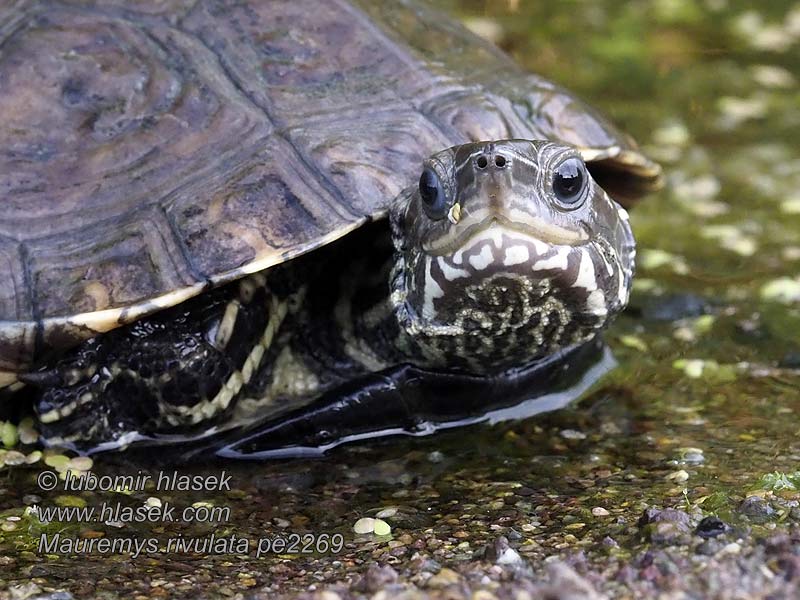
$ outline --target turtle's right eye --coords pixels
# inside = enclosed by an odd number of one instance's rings
[[[579,158],[571,157],[563,161],[555,168],[552,185],[553,191],[557,199],[567,208],[577,208],[585,196],[584,193],[588,180],[584,163]]]
[[[419,189],[423,207],[428,217],[435,220],[442,219],[447,213],[447,202],[445,190],[439,177],[435,171],[428,166],[423,172],[419,181]]]

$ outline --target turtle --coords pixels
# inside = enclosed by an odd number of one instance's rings
[[[0,220],[0,377],[4,403],[20,397],[31,403],[46,441],[84,448],[124,447],[136,439],[174,439],[286,411],[342,389],[363,393],[370,375],[395,389],[407,384],[397,368],[414,368],[417,377],[444,375],[469,381],[516,381],[522,372],[592,342],[627,304],[634,270],[635,244],[626,209],[662,183],[662,169],[607,118],[558,85],[522,69],[508,55],[420,0],[329,0],[142,0],[15,0],[0,7],[0,141],[0,170],[4,207]]]

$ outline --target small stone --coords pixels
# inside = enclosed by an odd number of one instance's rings
[[[792,197],[781,202],[780,208],[782,212],[789,214],[800,214],[800,197]]]
[[[398,510],[396,507],[390,507],[379,511],[375,516],[380,519],[392,518],[397,514]]]
[[[28,598],[42,594],[42,588],[35,583],[31,582],[22,584],[10,586],[8,590],[10,593],[10,597],[14,599],[19,599]]]
[[[398,572],[388,565],[380,565],[377,563],[372,563],[364,574],[360,582],[357,586],[359,589],[369,593],[374,593],[379,591],[387,586],[396,582],[398,578]]]
[[[717,556],[733,555],[737,555],[741,552],[741,548],[740,544],[736,543],[735,541],[724,546],[717,554]]]
[[[657,522],[645,528],[645,532],[646,536],[652,543],[667,546],[681,545],[688,544],[690,540],[689,535],[688,527],[679,523],[667,522]]]
[[[745,121],[763,118],[767,114],[768,106],[767,102],[764,97],[756,96],[748,98],[726,96],[720,98],[717,102],[718,108],[723,115],[723,126],[727,128],[733,128],[739,125]]]
[[[446,567],[441,569],[438,573],[427,580],[426,585],[427,587],[438,588],[442,588],[459,583],[461,576],[456,572]]]
[[[689,480],[689,475],[687,471],[682,469],[667,475],[667,479],[675,482],[676,483],[684,483]]]
[[[508,547],[500,554],[495,562],[500,565],[512,565],[519,564],[523,563],[523,560],[519,554],[512,547]]]
[[[375,519],[367,517],[357,520],[353,527],[353,531],[357,534],[370,534],[374,532],[374,527]]]
[[[702,519],[695,530],[695,534],[706,539],[716,537],[725,533],[731,528],[729,526],[716,516],[709,516]]]
[[[58,471],[66,470],[68,464],[70,459],[66,455],[55,454],[53,455],[49,455],[44,458],[45,464],[56,469]]]
[[[766,500],[758,496],[748,496],[743,500],[738,509],[740,513],[744,514],[752,520],[759,522],[769,519],[775,512],[775,511]]]
[[[760,293],[762,299],[787,304],[800,303],[800,278],[795,278],[783,277],[771,281],[762,286]]]
[[[90,471],[93,465],[93,461],[90,457],[86,456],[79,456],[70,459],[67,464],[67,468],[71,470],[82,471]]]
[[[508,540],[505,536],[500,536],[491,544],[486,547],[484,554],[484,559],[500,564],[512,564],[516,562],[522,562],[522,559],[517,552],[510,547]]]
[[[705,461],[704,452],[702,449],[694,447],[685,447],[677,449],[678,460],[682,463],[694,465],[701,464]]]
[[[22,444],[29,445],[35,444],[39,438],[38,432],[33,427],[31,420],[29,425],[25,419],[20,425],[18,429],[19,440]]]
[[[718,195],[721,189],[721,183],[717,178],[710,174],[706,174],[693,178],[685,178],[681,181],[676,182],[673,188],[673,192],[680,198],[694,202],[711,200]]]
[[[15,466],[23,464],[26,464],[27,460],[26,456],[20,452],[13,450],[9,450],[11,451],[6,452],[3,458],[3,463],[10,466]]]
[[[653,543],[667,546],[688,544],[691,540],[690,518],[687,513],[671,508],[664,509],[648,508],[643,513],[639,520],[638,525],[645,537]]]
[[[638,262],[644,270],[654,270],[664,266],[669,266],[672,271],[680,275],[688,274],[689,269],[684,258],[659,249],[645,249],[640,254]]]
[[[589,581],[582,577],[573,569],[563,562],[557,561],[549,564],[547,568],[550,583],[538,587],[535,595],[528,598],[549,598],[565,600],[603,600],[607,596],[599,594]]]
[[[642,527],[648,524],[658,522],[674,522],[688,525],[690,521],[690,517],[686,512],[671,508],[661,509],[655,507],[651,507],[644,510],[638,522],[638,526]]]
[[[648,345],[640,338],[636,336],[632,335],[623,335],[619,337],[620,342],[625,346],[639,351],[644,353],[649,351]]]
[[[690,142],[690,136],[689,131],[684,123],[677,121],[671,121],[656,129],[653,133],[653,139],[656,144],[660,146],[676,146],[680,147],[685,146]]]
[[[18,431],[17,426],[10,422],[0,422],[0,440],[7,449],[16,446],[18,439]]]
[[[618,548],[619,546],[618,542],[611,537],[607,536],[603,538],[602,542],[601,542],[604,547],[611,548]]]
[[[702,555],[707,556],[712,556],[718,553],[722,549],[722,544],[718,540],[711,538],[713,539],[706,539],[695,548],[695,552]]]
[[[696,379],[702,377],[705,361],[698,359],[678,359],[673,364],[674,368],[683,370],[686,375],[691,378]]]
[[[391,532],[391,526],[385,521],[381,519],[374,519],[373,529],[374,533],[379,536],[389,535]]]
[[[444,459],[444,454],[440,451],[431,451],[427,456],[429,462],[436,464],[441,463]]]
[[[591,511],[593,516],[600,517],[605,517],[610,515],[610,513],[607,509],[597,506],[599,507],[594,507]]]
[[[475,16],[465,19],[464,24],[470,31],[494,44],[500,43],[504,33],[503,27],[496,20],[486,17]]]
[[[790,71],[782,67],[774,65],[754,65],[751,69],[752,76],[759,85],[770,88],[790,88],[796,85],[797,81]]]

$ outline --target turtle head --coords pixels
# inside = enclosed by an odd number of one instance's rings
[[[474,372],[490,372],[521,366],[591,338],[626,306],[631,284],[635,246],[626,212],[594,182],[578,151],[572,146],[546,141],[508,140],[459,145],[436,154],[424,163],[418,186],[407,189],[392,206],[390,216],[396,252],[392,300],[405,342],[434,366],[460,366]]]

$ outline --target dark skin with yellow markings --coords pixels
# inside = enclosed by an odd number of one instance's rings
[[[99,382],[82,383],[61,377],[62,384],[90,386],[81,393],[43,398],[22,383],[54,381],[51,376],[32,376],[90,351],[80,345],[90,339],[109,365],[119,360],[130,334],[148,318],[166,320],[213,303],[216,292],[257,271],[269,275],[292,270],[295,257],[326,265],[331,244],[380,219],[418,187],[422,161],[446,149],[483,140],[549,140],[568,147],[585,162],[596,183],[626,205],[661,182],[661,170],[604,117],[555,84],[525,72],[500,51],[421,2],[341,0],[146,1],[32,0],[0,5],[0,79],[6,92],[0,98],[0,146],[4,210],[0,218],[0,388],[48,406],[91,405],[89,389],[106,390]],[[425,364],[482,371],[479,334],[462,350],[456,343],[446,352],[413,341],[415,322],[385,306],[363,316],[366,329],[375,321],[383,332],[390,312],[397,324],[400,353]],[[224,388],[242,390],[234,375],[245,366],[213,346],[203,348],[199,363],[218,365],[211,380],[185,383],[199,405],[221,396],[220,411],[202,409],[208,423],[232,410]],[[159,382],[110,372],[110,378],[129,377],[125,389],[146,396],[141,407],[125,407],[123,414],[150,414],[147,430],[160,430],[151,405],[163,416],[188,399],[157,388],[184,377],[175,373]],[[277,355],[269,342],[259,368],[311,381],[297,357]],[[360,349],[359,333],[344,346],[349,360],[375,368],[398,360]],[[133,430],[134,418],[121,421],[109,410],[109,429],[97,438],[118,438]],[[490,371],[531,360],[537,354],[526,351],[486,362]],[[148,341],[168,362],[183,341],[160,341],[154,331]],[[257,318],[243,339],[249,359],[265,332]],[[299,284],[277,293],[268,288],[268,298],[289,302]],[[206,321],[194,331],[181,331],[182,337],[199,340]],[[567,312],[554,304],[548,312],[563,321]],[[387,282],[386,301],[396,289],[396,277]],[[337,272],[348,271],[346,261],[335,263]],[[406,289],[413,304],[417,284]],[[566,335],[561,325],[546,335]]]
[[[418,184],[398,196],[390,212],[392,251],[386,239],[390,228],[379,223],[338,243],[322,256],[307,255],[264,274],[249,278],[86,343],[57,362],[53,368],[27,380],[44,386],[36,408],[50,440],[90,446],[174,433],[196,435],[235,418],[240,400],[259,415],[306,401],[368,374],[389,374],[400,365],[514,380],[520,367],[531,369],[549,357],[588,342],[624,307],[631,284],[633,239],[624,213],[591,178],[575,149],[550,142],[513,140],[456,146],[427,160]],[[590,293],[600,294],[593,304]]]

